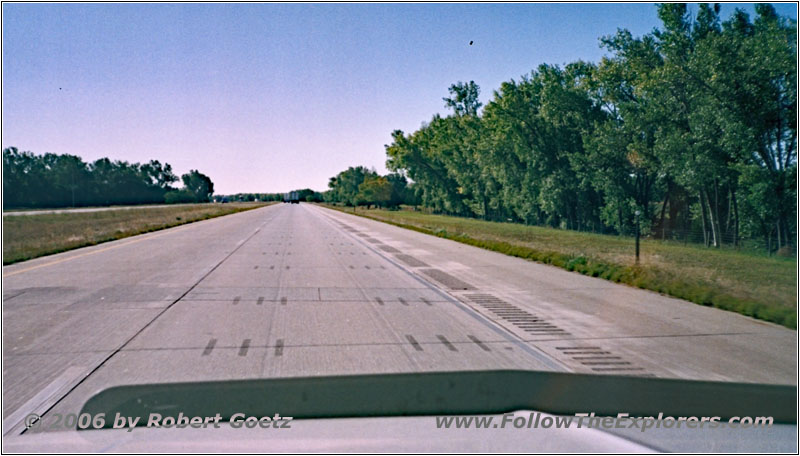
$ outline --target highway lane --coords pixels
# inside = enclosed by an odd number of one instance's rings
[[[767,323],[479,249],[316,206],[304,204],[272,206],[12,265],[3,269],[3,336],[4,424],[14,433],[27,412],[76,413],[89,396],[107,387],[121,384],[339,374],[471,369],[535,369],[794,384],[796,376],[796,332]]]

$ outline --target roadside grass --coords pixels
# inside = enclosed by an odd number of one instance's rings
[[[507,223],[492,222],[408,211],[349,209],[326,205],[331,208],[486,249],[555,266],[583,274],[658,292],[707,306],[711,306],[779,324],[793,329],[797,327],[796,258],[768,257],[757,253],[727,249],[714,249],[668,241],[642,239],[640,263],[635,265],[633,240],[629,238]]]
[[[3,264],[6,265],[38,257],[154,231],[262,207],[268,204],[262,203],[232,203],[228,204],[195,204],[170,207],[149,207],[91,212],[3,216]]]
[[[129,208],[133,209],[144,208],[151,208],[159,206],[166,206],[169,204],[161,202],[163,203],[152,203],[132,205],[133,204],[126,204],[106,206],[95,206],[59,207],[17,207],[3,208],[3,213],[30,212],[70,211],[72,210],[93,209],[99,209],[112,210],[116,208],[121,209],[125,209]],[[193,203],[180,203],[168,205],[171,206],[193,204]]]

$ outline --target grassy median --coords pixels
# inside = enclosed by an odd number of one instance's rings
[[[736,312],[792,328],[797,328],[796,258],[767,257],[761,254],[730,249],[712,249],[669,241],[643,240],[641,244],[641,257],[639,266],[634,263],[634,243],[630,238],[537,227],[511,223],[500,223],[406,211],[368,210],[358,209],[355,214],[410,229],[514,256],[554,265],[572,271],[659,292],[700,304]],[[355,213],[349,207],[347,213]]]
[[[3,265],[9,264],[51,254],[189,223],[262,207],[268,203],[232,203],[228,204],[201,204],[181,205],[173,207],[148,207],[90,212],[7,216],[3,216]]]

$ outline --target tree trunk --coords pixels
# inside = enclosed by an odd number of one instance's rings
[[[689,208],[690,208],[690,203],[689,196],[685,194],[686,207],[683,218],[684,219],[683,228],[683,235],[684,245],[686,245],[688,241],[689,233],[691,226],[691,216]]]
[[[703,236],[704,242],[704,246],[707,247],[709,246],[709,239],[706,220],[707,219],[705,198],[704,195],[704,191],[701,189],[699,193],[700,204],[701,208],[701,216]]]
[[[732,194],[732,189],[728,185],[726,194],[728,198],[728,205],[726,213],[726,220],[725,227],[724,231],[727,236],[731,236],[731,230],[733,225],[732,221],[733,215],[732,204],[733,204],[731,196]]]
[[[785,241],[784,245],[788,246],[792,246],[793,244],[792,242],[794,239],[788,224],[787,217],[783,216],[779,219],[783,227],[783,232],[785,237]]]
[[[660,224],[662,232],[662,240],[666,239],[665,238],[665,211],[669,201],[670,191],[671,184],[668,184],[666,193],[665,198],[663,202],[660,217]]]
[[[719,208],[718,185],[716,177],[714,183],[714,206],[711,210],[713,214],[712,223],[712,229],[714,229],[714,233],[715,247],[719,248],[721,245],[723,240],[722,239],[720,221]]]
[[[704,198],[708,206],[708,211],[709,223],[711,230],[711,240],[714,247],[719,247],[719,241],[717,229],[717,225],[715,221],[715,216],[714,209],[711,204],[710,198],[708,194],[707,190],[703,189]]]
[[[736,198],[735,194],[735,190],[731,190],[731,198],[733,206],[734,218],[734,244],[737,248],[739,245],[739,218],[738,207]]]
[[[771,256],[772,251],[771,236],[772,232],[771,227],[767,234],[767,250],[768,256]]]

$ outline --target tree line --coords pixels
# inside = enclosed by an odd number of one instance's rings
[[[657,237],[691,239],[709,246],[738,245],[742,239],[763,239],[770,252],[793,244],[796,232],[797,140],[796,22],[779,16],[770,4],[757,4],[754,19],[738,8],[725,22],[719,16],[719,5],[700,4],[694,16],[683,3],[657,5],[661,25],[651,33],[637,38],[624,28],[599,40],[608,53],[599,63],[578,61],[562,66],[544,64],[518,80],[504,81],[485,107],[479,101],[480,88],[473,82],[452,84],[445,102],[449,115],[436,115],[415,132],[393,131],[391,144],[386,146],[387,168],[400,176],[407,176],[419,203],[439,213],[608,233],[630,234],[638,223],[643,231]],[[328,200],[357,204],[353,182],[343,194],[339,187],[342,180],[376,179],[363,169],[331,179]]]
[[[154,160],[141,164],[103,158],[87,163],[76,155],[46,153],[40,156],[30,152],[21,152],[15,147],[3,148],[3,208],[45,208],[160,203],[182,203],[209,202],[213,192],[213,183],[209,177],[194,169],[181,176],[183,189],[173,188],[172,184],[179,180],[172,170],[171,165]]]
[[[396,207],[402,204],[419,204],[419,200],[414,193],[413,189],[404,175],[400,173],[391,173],[381,177],[374,169],[369,169],[363,166],[356,166],[341,172],[329,180],[329,190],[322,195],[325,202],[340,203],[350,206],[359,206]]]
[[[261,201],[284,201],[284,193],[235,193],[237,194],[225,195],[215,195],[214,200],[218,202],[226,201],[229,202],[240,201],[244,202]],[[309,202],[323,202],[323,195],[321,192],[315,191],[309,188],[297,190],[299,200]]]

